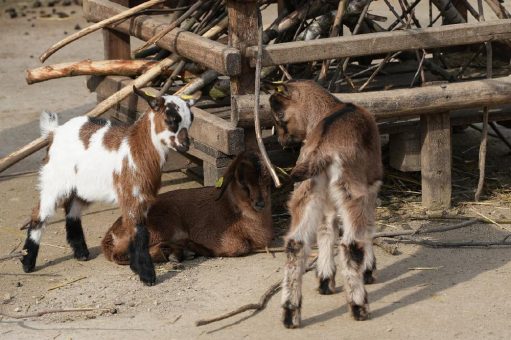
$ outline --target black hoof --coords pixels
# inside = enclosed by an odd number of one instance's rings
[[[153,270],[152,272],[146,271],[144,271],[139,274],[140,280],[147,286],[154,286],[156,283],[156,277],[154,269]]]
[[[329,278],[321,279],[320,277],[318,291],[320,295],[330,295],[335,293],[335,284],[333,280]]]
[[[25,261],[25,258],[23,258],[22,263],[23,270],[25,273],[29,273],[34,271],[35,269],[35,263],[29,263],[29,261]]]
[[[364,273],[363,277],[365,285],[366,284],[373,284],[375,281],[375,279],[373,275],[373,271],[371,270],[366,270]]]
[[[350,304],[350,306],[351,314],[356,321],[363,321],[368,319],[369,315],[368,309],[367,306],[363,306],[352,304]]]
[[[301,310],[300,312],[301,307],[292,306],[292,305],[288,302],[284,304],[283,309],[283,324],[286,328],[291,329],[298,328],[300,327],[301,319]]]
[[[79,261],[85,261],[89,260],[90,253],[89,252],[87,248],[85,247],[86,248],[79,249],[75,249],[74,252],[74,258],[78,260]]]

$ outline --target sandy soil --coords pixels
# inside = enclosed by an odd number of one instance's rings
[[[265,310],[253,316],[248,313],[207,326],[195,327],[195,320],[215,316],[247,303],[255,302],[270,285],[282,278],[283,254],[260,254],[239,258],[194,259],[179,265],[171,263],[157,266],[158,281],[155,287],[144,287],[129,268],[115,265],[105,260],[100,251],[99,244],[104,232],[118,216],[117,208],[105,205],[93,205],[82,219],[92,256],[89,262],[75,262],[66,243],[62,212],[58,213],[44,234],[36,273],[24,274],[17,260],[0,262],[0,311],[17,315],[50,309],[87,307],[117,309],[116,315],[108,312],[62,313],[24,320],[0,316],[0,339],[15,339],[35,337],[39,339],[144,338],[150,337],[178,339],[199,338],[235,339],[316,338],[346,338],[377,337],[383,339],[483,338],[510,339],[511,249],[431,249],[418,246],[399,245],[399,255],[392,256],[377,248],[378,270],[376,283],[368,287],[372,313],[369,322],[354,322],[348,314],[340,274],[337,279],[339,294],[321,297],[316,291],[317,283],[313,273],[306,274],[304,282],[303,329],[286,331],[280,324],[279,296],[274,297]],[[93,105],[95,97],[86,90],[83,78],[66,79],[30,86],[24,84],[23,69],[39,65],[36,58],[47,46],[73,31],[75,24],[85,25],[75,5],[62,10],[78,12],[61,20],[24,17],[9,19],[4,13],[0,21],[0,46],[8,46],[0,52],[0,157],[38,135],[37,118],[42,108],[60,112],[63,121],[86,110]],[[20,248],[25,235],[18,228],[36,202],[36,170],[42,154],[36,154],[0,175],[0,256]],[[479,134],[470,130],[455,138],[454,154],[460,163],[471,165],[468,172],[455,174],[456,213],[467,214],[479,211],[495,219],[511,218],[510,201],[491,194],[485,205],[464,204],[464,191],[473,189]],[[498,179],[490,183],[500,192],[509,193],[511,160],[507,149],[496,139],[490,137],[489,177]],[[427,226],[438,222],[410,222],[409,218],[418,203],[396,203],[384,193],[378,221],[395,228]],[[101,33],[97,33],[57,53],[49,62],[66,61],[86,58],[99,59],[102,55]],[[439,240],[491,240],[501,238],[510,232],[490,224],[478,224],[471,227],[431,236]],[[201,184],[180,171],[164,174],[163,190],[194,187]],[[471,178],[473,182],[461,182],[465,177]]]

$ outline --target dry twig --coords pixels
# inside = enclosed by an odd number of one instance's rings
[[[267,304],[272,297],[281,289],[282,279],[270,286],[261,297],[258,303],[253,303],[242,306],[232,311],[210,319],[197,320],[196,326],[201,326],[222,320],[226,319],[244,312],[250,310],[254,310],[253,315],[258,312],[266,308]],[[315,268],[315,265],[317,261],[317,255],[309,264],[305,272],[308,272]]]
[[[24,319],[29,318],[40,317],[47,314],[62,313],[73,312],[77,312],[100,311],[104,311],[109,312],[112,314],[116,314],[118,309],[112,308],[70,308],[68,309],[60,309],[46,310],[30,314],[16,315],[11,314],[0,311],[0,315],[10,318],[17,319]]]
[[[165,2],[165,0],[150,0],[120,13],[83,29],[82,30],[71,35],[53,45],[44,52],[39,58],[41,62],[43,62],[58,50],[72,42],[82,37],[98,30],[106,27],[109,25],[117,23],[141,11],[159,4]]]
[[[3,256],[0,257],[0,262],[15,258],[21,258],[27,254],[26,250],[22,250],[20,251],[14,252],[10,254]]]
[[[255,93],[254,116],[254,120],[255,130],[257,142],[263,161],[269,172],[273,180],[276,187],[279,188],[281,184],[277,174],[270,160],[265,148],[261,133],[260,116],[259,112],[260,104],[259,106],[260,98],[260,89],[261,67],[263,37],[262,18],[260,10],[258,8],[257,12],[258,18],[258,49],[256,61],[255,80]]]

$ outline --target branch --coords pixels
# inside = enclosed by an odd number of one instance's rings
[[[130,76],[136,76],[145,72],[150,68],[156,65],[157,61],[137,60],[114,60],[92,61],[88,59],[83,61],[55,64],[32,69],[26,70],[26,80],[27,84],[32,84],[58,78],[85,75],[107,76],[109,75]]]
[[[394,237],[406,235],[413,235],[443,232],[458,229],[470,226],[476,223],[480,222],[480,219],[474,218],[454,225],[431,228],[423,230],[420,229],[416,230],[406,230],[390,232],[381,232],[373,234],[373,239],[377,238],[386,237]]]
[[[8,255],[2,256],[0,258],[0,262],[15,258],[21,258],[27,254],[26,250],[22,250]]]
[[[270,286],[261,297],[258,303],[253,303],[242,306],[232,311],[210,319],[204,319],[196,321],[196,326],[201,326],[222,320],[226,319],[244,312],[250,310],[254,310],[254,313],[252,315],[266,308],[267,304],[273,295],[274,296],[281,289],[281,285],[283,280],[279,280]],[[309,264],[305,272],[306,273],[314,269],[318,258],[317,255]]]
[[[29,314],[19,315],[15,315],[6,313],[0,311],[0,315],[10,318],[17,319],[23,319],[27,318],[40,317],[47,314],[59,313],[76,312],[100,311],[106,311],[112,314],[116,314],[118,309],[112,308],[71,308],[69,309],[60,309],[46,310],[39,312]]]
[[[106,27],[112,24],[117,23],[143,10],[164,2],[166,0],[150,0],[120,13],[83,29],[82,30],[71,35],[53,45],[44,52],[39,58],[41,62],[43,62],[58,50],[72,42],[80,38],[93,32]]]
[[[158,33],[146,42],[140,47],[135,50],[135,53],[146,48],[151,45],[157,42],[164,36],[171,31],[177,27],[185,20],[192,15],[194,11],[198,9],[202,4],[205,0],[199,0],[194,4],[182,15],[178,19],[173,22],[166,28]]]
[[[257,143],[264,163],[270,174],[274,182],[276,188],[282,187],[280,181],[270,160],[265,148],[261,133],[261,128],[259,112],[260,108],[260,89],[261,67],[262,51],[263,37],[262,18],[260,9],[258,7],[257,11],[258,19],[258,50],[256,59],[255,82],[255,90],[254,113],[254,123]]]

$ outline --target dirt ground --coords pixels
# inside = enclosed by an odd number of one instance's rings
[[[43,339],[101,339],[154,337],[176,339],[203,338],[233,339],[322,338],[436,339],[443,338],[478,339],[482,338],[511,339],[509,323],[511,316],[511,248],[475,249],[435,249],[411,245],[399,245],[399,254],[393,256],[376,247],[378,265],[377,282],[368,288],[372,316],[368,322],[354,322],[348,314],[339,273],[337,279],[338,294],[323,297],[316,292],[317,282],[313,272],[305,275],[303,291],[303,329],[287,330],[280,323],[280,295],[274,296],[265,310],[253,316],[249,313],[203,327],[194,326],[196,320],[215,316],[247,303],[257,302],[267,288],[282,278],[283,253],[260,254],[239,258],[198,258],[179,265],[172,263],[157,266],[158,281],[155,287],[144,287],[128,267],[115,265],[105,260],[99,246],[103,234],[119,214],[115,207],[96,204],[82,218],[92,259],[84,263],[74,260],[66,243],[62,212],[58,213],[44,233],[36,273],[24,274],[18,260],[0,261],[0,311],[16,315],[58,308],[116,308],[116,314],[98,311],[54,314],[23,320],[0,316],[0,339],[34,338]],[[25,85],[23,69],[40,65],[36,57],[52,43],[73,32],[76,25],[85,26],[76,5],[57,7],[71,16],[64,18],[43,18],[35,14],[11,19],[3,11],[9,3],[1,5],[0,30],[0,69],[0,158],[39,135],[37,118],[42,109],[58,111],[63,121],[85,112],[94,105],[95,97],[86,90],[83,78],[70,78],[29,86]],[[477,211],[493,219],[511,219],[511,157],[507,148],[497,139],[490,136],[487,193],[482,204],[471,203],[477,168],[478,132],[469,129],[454,137],[454,161],[456,169],[453,173],[455,206],[450,213],[475,216]],[[17,229],[36,202],[37,167],[43,154],[37,153],[0,175],[0,256],[21,249],[25,234]],[[378,211],[379,227],[389,230],[437,225],[442,222],[412,221],[410,217],[420,214],[418,188],[413,184],[419,177],[415,174],[403,174],[389,170]],[[510,233],[511,225],[477,224],[467,228],[430,236],[437,240],[498,240]],[[102,58],[101,33],[96,33],[58,52],[49,62]],[[164,174],[163,190],[196,187],[201,183],[181,171]],[[510,137],[510,130],[501,129]],[[274,245],[282,244],[278,237]]]

